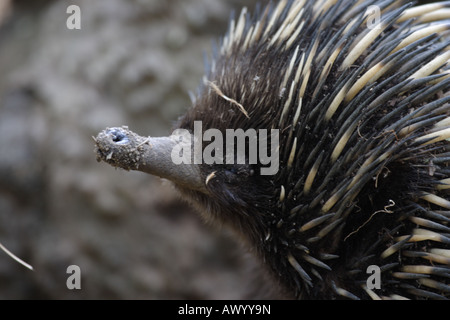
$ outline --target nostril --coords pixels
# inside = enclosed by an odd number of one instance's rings
[[[129,140],[126,134],[122,131],[118,129],[112,129],[107,133],[111,134],[112,138],[112,141],[118,144],[125,144],[129,142]]]
[[[115,132],[117,133],[113,133],[113,140],[114,142],[118,142],[122,141],[125,137],[125,135],[124,134],[119,132],[120,133]]]

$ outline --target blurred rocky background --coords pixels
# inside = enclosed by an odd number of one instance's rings
[[[0,250],[0,299],[247,299],[253,281],[248,275],[253,263],[246,253],[225,230],[217,230],[204,224],[192,209],[179,198],[169,185],[149,175],[118,170],[95,161],[92,137],[106,127],[126,125],[142,135],[170,135],[173,122],[191,105],[188,92],[195,91],[203,74],[203,54],[210,52],[212,41],[224,34],[231,11],[238,12],[243,5],[254,8],[255,0],[32,0],[0,0],[0,243],[35,268],[31,272]],[[70,30],[66,28],[67,9],[72,3],[81,7],[81,30]],[[81,290],[67,290],[67,268],[70,264],[81,267]]]

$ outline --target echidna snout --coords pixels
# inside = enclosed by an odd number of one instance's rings
[[[231,20],[229,30],[211,61],[192,107],[178,122],[176,128],[194,135],[194,122],[201,122],[203,140],[199,149],[191,149],[193,157],[207,148],[220,161],[176,164],[169,158],[177,139],[140,137],[123,127],[101,133],[96,139],[98,158],[115,166],[150,173],[172,180],[178,189],[207,219],[229,225],[244,239],[280,288],[291,297],[309,299],[400,299],[448,299],[450,295],[450,144],[450,35],[450,3],[444,2],[414,7],[406,1],[282,1],[268,5],[253,16],[244,9],[238,18]],[[279,134],[277,141],[278,169],[273,175],[261,175],[261,170],[268,163],[253,162],[247,153],[243,163],[227,162],[226,143],[204,136],[212,128],[226,137],[227,130],[276,130]],[[367,270],[379,270],[379,287],[370,286]],[[269,138],[265,147],[268,152],[275,140]],[[251,147],[250,140],[245,140],[246,151]]]

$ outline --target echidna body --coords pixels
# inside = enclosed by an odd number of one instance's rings
[[[450,1],[415,7],[404,1],[354,1],[350,0],[292,1],[284,0],[267,6],[251,17],[245,8],[238,18],[230,22],[230,29],[213,58],[193,106],[179,121],[176,127],[194,132],[194,121],[201,121],[203,130],[214,128],[224,133],[228,129],[279,129],[279,171],[274,175],[260,175],[261,164],[200,164],[181,166],[167,163],[169,148],[160,148],[147,138],[134,151],[148,143],[148,161],[134,160],[133,165],[116,157],[129,142],[122,137],[130,134],[124,129],[108,129],[96,139],[99,158],[115,166],[144,171],[171,179],[181,192],[197,206],[206,218],[229,225],[241,235],[287,294],[296,298],[323,299],[348,298],[352,299],[405,298],[445,299],[450,297],[450,146],[448,140],[450,136]],[[379,266],[381,288],[367,287],[369,266]]]

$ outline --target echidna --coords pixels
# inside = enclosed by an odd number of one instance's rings
[[[419,6],[404,1],[386,0],[282,0],[257,9],[257,13],[251,16],[245,8],[237,19],[231,19],[229,30],[211,59],[206,75],[191,108],[177,123],[178,130],[172,137],[162,138],[139,137],[125,127],[106,129],[95,138],[97,159],[128,170],[138,170],[167,178],[209,219],[231,226],[253,250],[288,297],[303,299],[372,298],[446,299],[450,297],[450,132],[450,1]],[[267,159],[249,157],[253,136],[246,134],[246,156],[237,157],[229,154],[238,148],[226,149],[226,143],[217,137],[231,129],[245,133],[266,131],[278,133],[257,140],[258,151],[266,155],[276,154],[276,170],[269,174],[262,172],[269,167]],[[181,150],[189,161],[177,164],[172,157]],[[199,154],[209,152],[214,161],[203,161]],[[370,285],[370,276],[378,276],[378,285]],[[190,149],[178,149],[182,140]],[[193,137],[197,130],[203,140]]]

